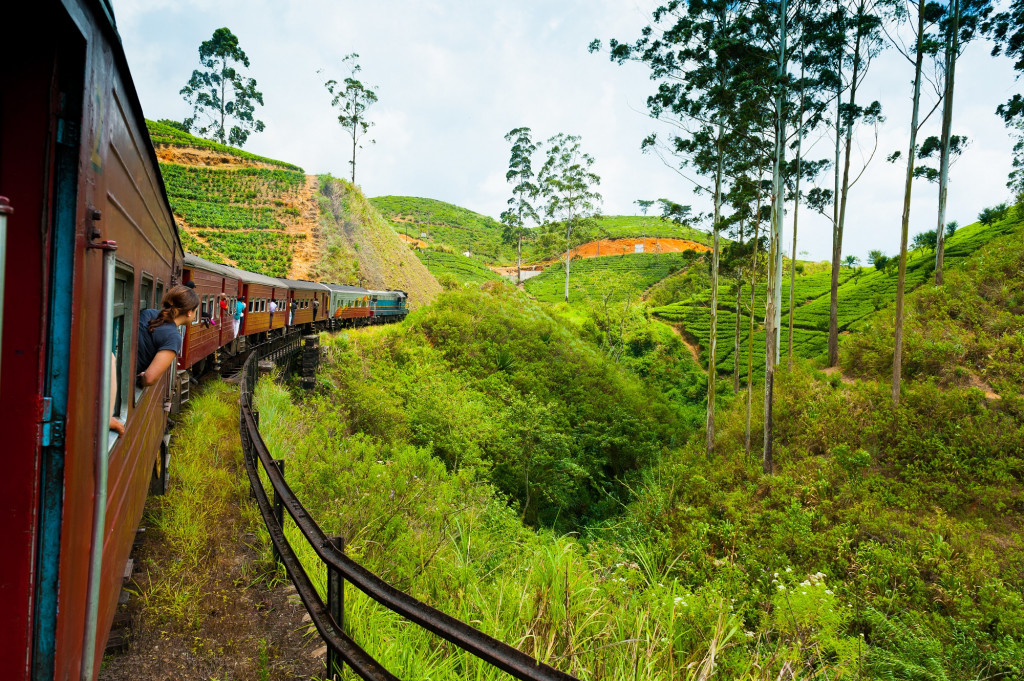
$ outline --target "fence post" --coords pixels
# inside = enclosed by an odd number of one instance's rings
[[[284,516],[283,501],[278,493],[274,488],[273,503],[274,514],[277,521],[283,532],[283,524]],[[285,472],[285,459],[274,459],[273,463],[279,470],[283,479]],[[276,548],[272,543],[273,551],[273,557],[278,563],[282,562],[281,556]]]
[[[338,627],[339,634],[343,631],[344,615],[344,581],[340,572],[327,565],[327,603],[330,615]],[[332,648],[328,647],[326,662],[327,679],[341,678],[334,673],[336,668],[340,674],[342,664],[342,660]],[[339,536],[328,539],[335,548],[344,553],[344,537]]]

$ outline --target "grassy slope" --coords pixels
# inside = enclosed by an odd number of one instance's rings
[[[860,271],[846,269],[842,271],[839,292],[839,327],[841,332],[857,329],[868,317],[892,304],[895,299],[897,280],[895,273],[865,268]],[[797,276],[795,298],[798,304],[794,312],[794,351],[800,357],[815,358],[826,352],[829,304],[829,272]],[[707,288],[696,287],[684,300],[652,309],[652,313],[666,321],[679,324],[697,341],[703,352],[708,347],[710,323]],[[948,268],[956,268],[971,254],[990,240],[1015,229],[1016,222],[1009,219],[988,227],[979,223],[962,228],[947,241],[946,263]],[[720,371],[732,372],[735,323],[735,284],[728,280],[720,291],[717,364]],[[929,251],[919,250],[909,253],[907,268],[907,290],[918,287],[932,277],[935,256]],[[756,370],[763,371],[763,330],[764,298],[765,286],[763,282],[757,286],[757,300],[754,306],[755,321],[754,364]],[[744,311],[741,322],[741,376],[746,374],[749,317]],[[783,292],[783,349],[785,353],[788,328],[788,275]],[[749,288],[743,296],[743,307],[749,307]],[[702,353],[702,361],[707,362],[706,354]]]
[[[425,241],[431,245],[446,247],[457,253],[470,252],[489,263],[504,263],[514,258],[514,250],[501,241],[502,225],[494,219],[457,206],[436,200],[416,197],[382,196],[370,199],[370,203],[389,221],[395,230],[419,238],[421,233],[426,233]]]
[[[177,147],[188,147],[198,149],[205,149],[230,156],[242,161],[248,161],[302,173],[303,169],[296,165],[256,155],[249,152],[195,136],[159,122],[147,120],[147,126],[153,144],[158,147],[162,145]]]
[[[602,216],[597,219],[597,230],[609,238],[640,237],[655,237],[687,239],[710,245],[710,237],[706,232],[684,225],[680,225],[652,216]]]
[[[351,537],[351,553],[413,594],[582,678],[692,679],[714,649],[718,676],[733,679],[787,679],[786,669],[799,669],[798,678],[1015,678],[1024,668],[1024,546],[1019,519],[1024,510],[1024,432],[1019,398],[988,405],[976,389],[940,389],[926,381],[910,381],[901,407],[892,408],[885,382],[842,383],[798,363],[796,372],[781,372],[776,388],[776,468],[773,476],[761,475],[760,462],[743,453],[743,399],[721,396],[715,460],[706,459],[701,432],[666,423],[671,444],[629,484],[633,497],[611,517],[580,527],[581,539],[523,527],[493,483],[523,502],[514,485],[523,480],[539,485],[533,504],[578,503],[578,468],[564,466],[500,477],[510,467],[563,458],[567,440],[597,446],[581,426],[601,411],[576,424],[563,422],[559,410],[583,400],[593,407],[606,399],[633,406],[637,394],[620,393],[623,378],[614,367],[595,372],[595,347],[568,324],[505,288],[448,294],[404,325],[344,335],[326,343],[332,356],[317,395],[294,407],[283,389],[265,382],[258,404],[271,448],[292,458],[290,480],[324,528]],[[465,656],[436,648],[431,638],[355,594],[349,610],[352,635],[403,677],[501,679]],[[1022,243],[1003,243],[999,263],[985,251],[964,266],[987,270],[976,291],[987,292],[994,310],[1020,305]],[[1004,317],[990,321],[1008,344],[1018,337],[1018,323]],[[904,676],[915,664],[932,670],[932,676]],[[759,433],[761,406],[755,390],[753,428]],[[1002,364],[1019,374],[1010,346]],[[653,385],[635,366],[637,386]],[[568,385],[561,374],[568,366],[574,378]],[[644,441],[632,431],[625,442]]]
[[[503,278],[499,275],[492,271],[476,258],[469,258],[460,254],[446,252],[433,249],[416,249],[416,256],[432,274],[441,281],[452,281],[462,284],[478,285],[490,281],[497,281]]]
[[[569,283],[571,304],[584,304],[601,301],[605,295],[611,294],[610,300],[617,302],[631,297],[636,302],[646,289],[673,273],[685,267],[693,261],[693,257],[683,253],[666,254],[631,254],[574,260],[571,264]],[[525,289],[539,300],[552,303],[564,300],[565,269],[563,262],[548,268],[541,274],[526,281]]]
[[[399,289],[408,292],[412,309],[429,303],[441,290],[435,278],[390,227],[387,222],[359,190],[346,181],[324,176],[320,176],[318,200],[320,215],[321,258],[314,269],[314,274],[319,280],[340,283],[354,283],[372,289]]]

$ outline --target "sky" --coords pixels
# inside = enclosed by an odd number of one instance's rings
[[[428,196],[498,218],[511,191],[505,180],[510,148],[503,136],[515,127],[529,126],[538,140],[563,132],[582,136],[582,149],[595,158],[604,215],[636,215],[635,199],[668,198],[706,212],[711,205],[707,195],[694,196],[693,185],[655,156],[640,152],[642,138],[663,128],[646,114],[645,101],[657,87],[642,64],[617,65],[586,48],[593,39],[632,41],[649,22],[656,3],[649,0],[404,0],[113,0],[116,20],[143,110],[150,119],[183,119],[192,112],[178,93],[198,64],[198,46],[220,27],[229,27],[250,59],[249,75],[256,79],[266,106],[256,108],[267,129],[251,136],[244,149],[302,166],[308,172],[348,177],[351,140],[338,122],[323,80],[346,77],[342,58],[358,52],[363,83],[377,86],[378,102],[367,112],[375,125],[357,159],[356,180],[366,195]],[[972,223],[981,209],[1011,199],[1005,184],[1011,165],[1012,137],[994,112],[997,105],[1021,90],[1009,59],[989,57],[990,43],[972,42],[958,65],[953,132],[970,137],[970,146],[952,167],[946,220]],[[879,129],[877,153],[861,180],[851,189],[843,251],[863,259],[870,249],[898,253],[905,164],[887,164],[885,157],[908,146],[913,66],[891,49],[872,62],[862,101],[880,100],[887,120]],[[831,223],[802,207],[798,235],[798,257],[829,259],[831,250]],[[937,188],[920,179],[914,186],[910,235],[936,228]],[[874,131],[866,128],[857,139],[861,157],[874,147]],[[810,159],[830,156],[831,141],[822,138],[811,150]],[[940,111],[927,122],[922,135],[939,133]],[[790,245],[793,207],[789,203],[783,238]],[[821,178],[822,186],[831,187],[830,176]]]

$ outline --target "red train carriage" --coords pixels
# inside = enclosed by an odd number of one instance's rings
[[[293,301],[295,307],[294,314],[289,323],[295,326],[318,322],[329,319],[330,289],[323,284],[312,282],[286,279],[282,281],[289,287],[289,311]]]
[[[135,390],[138,310],[149,306],[180,277],[182,251],[108,2],[101,0],[38,0],[5,7],[4,33],[17,39],[0,41],[0,59],[6,66],[0,108],[0,194],[10,198],[2,286],[2,334],[0,338],[0,411],[4,416],[4,473],[0,478],[0,544],[5,548],[0,573],[0,679],[92,679],[99,667],[125,567],[157,457],[165,443],[167,376],[145,390]],[[108,430],[110,391],[128,433],[119,439]]]
[[[287,299],[288,289],[285,281],[229,267],[224,268],[238,279],[237,296],[245,298],[246,310],[242,320],[239,336],[243,337],[266,334],[271,328],[271,314],[269,308],[269,301]],[[279,329],[281,325],[275,313],[273,327]]]
[[[186,329],[183,350],[178,359],[178,369],[189,369],[199,363],[202,370],[205,362],[220,347],[232,341],[234,336],[231,315],[239,286],[239,280],[230,268],[210,262],[190,254],[184,256],[183,281],[192,283],[200,299],[200,312]],[[226,300],[227,308],[222,310],[220,300]]]

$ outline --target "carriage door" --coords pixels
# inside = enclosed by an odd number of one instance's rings
[[[70,340],[72,336],[72,298],[78,195],[79,128],[82,120],[82,98],[84,63],[84,43],[79,32],[68,23],[62,24],[54,43],[58,46],[51,94],[52,156],[52,182],[49,203],[50,216],[48,277],[49,281],[44,388],[38,535],[36,554],[37,575],[33,632],[32,671],[34,679],[53,679],[64,478],[64,425],[68,407],[68,376],[70,364]]]

